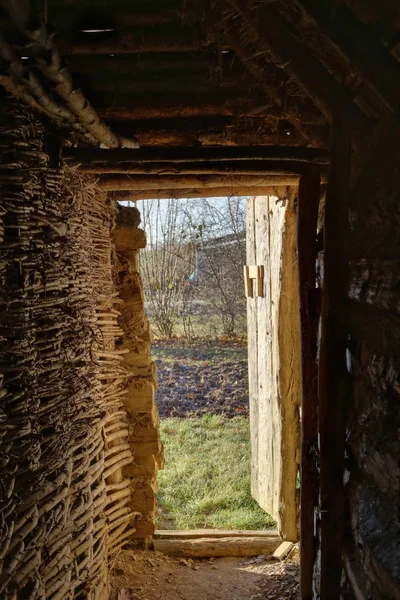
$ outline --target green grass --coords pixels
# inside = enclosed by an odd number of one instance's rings
[[[173,529],[218,528],[223,529],[265,529],[273,526],[273,519],[262,510],[252,498],[250,492],[250,443],[248,418],[238,417],[229,420],[217,415],[206,415],[201,418],[185,419],[166,419],[161,422],[161,435],[165,452],[165,469],[159,473],[159,488],[158,499],[159,505],[158,528]]]

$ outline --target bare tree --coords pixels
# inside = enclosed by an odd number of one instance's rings
[[[232,198],[188,200],[155,200],[143,201],[140,206],[144,228],[147,234],[148,243],[145,251],[141,253],[141,265],[147,309],[152,322],[161,336],[170,337],[176,332],[178,323],[187,338],[191,338],[201,324],[201,334],[210,333],[215,325],[214,334],[231,335],[245,331],[245,299],[243,289],[243,265],[246,259],[245,236],[245,204],[242,198]]]
[[[193,296],[193,290],[190,284],[190,275],[194,268],[194,248],[190,241],[191,228],[186,210],[182,210],[182,206],[180,202],[172,200],[150,200],[143,202],[141,207],[142,217],[142,225],[147,235],[147,247],[140,255],[140,268],[143,275],[144,290],[147,307],[152,321],[161,336],[170,338],[174,334],[177,318],[181,317],[186,335],[190,336],[190,307]]]
[[[209,308],[220,317],[223,334],[232,335],[238,332],[238,320],[242,317],[241,321],[244,327],[245,303],[243,288],[243,266],[246,261],[245,226],[245,205],[242,198],[232,197],[217,203],[213,200],[203,199],[191,202],[190,211],[188,216],[191,226],[196,233],[195,239],[196,247],[196,278],[200,296],[207,299]]]

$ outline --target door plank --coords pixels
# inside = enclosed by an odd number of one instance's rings
[[[257,328],[257,304],[259,299],[254,293],[252,296],[247,298],[247,318],[248,340],[248,366],[249,388],[249,407],[251,450],[251,490],[253,497],[257,498],[258,492],[258,482],[259,478],[258,463],[259,448],[258,427],[259,420],[258,407],[258,351]],[[255,219],[254,215],[255,205],[255,198],[253,197],[247,199],[246,210],[246,255],[247,265],[256,264],[255,225]]]
[[[254,223],[256,254],[254,264],[264,267],[263,296],[252,299],[248,303],[249,310],[256,311],[256,323],[253,312],[249,325],[249,346],[257,342],[257,377],[253,374],[254,364],[249,372],[251,391],[250,402],[253,418],[251,422],[252,450],[252,492],[259,505],[276,519],[279,531],[284,538],[294,540],[298,539],[298,507],[296,485],[299,437],[299,327],[297,299],[296,244],[296,218],[293,205],[294,199],[293,194],[285,207],[273,197],[257,197],[254,201]],[[257,327],[257,335],[250,331],[250,327]],[[255,353],[252,347],[252,361]],[[257,381],[257,398],[255,393]]]

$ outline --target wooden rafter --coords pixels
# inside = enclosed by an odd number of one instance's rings
[[[201,52],[208,49],[215,43],[213,40],[205,39],[193,40],[193,37],[179,40],[175,38],[161,40],[159,37],[149,36],[147,39],[133,34],[124,34],[114,36],[108,40],[104,40],[88,39],[87,41],[78,43],[71,43],[64,41],[58,41],[58,47],[61,53],[65,56],[108,55],[118,55],[140,53],[170,53],[174,52],[183,53]]]
[[[90,143],[97,142],[85,129],[71,110],[58,102],[48,93],[35,73],[27,73],[22,61],[1,33],[0,36],[0,56],[5,62],[9,64],[9,72],[11,76],[0,76],[0,84],[14,97],[22,100],[27,104],[42,112],[59,126],[66,126],[82,134]]]
[[[397,112],[400,107],[400,65],[380,41],[377,36],[373,35],[356,17],[353,12],[342,3],[338,7],[329,18],[321,3],[315,0],[297,0],[297,4],[301,6],[314,21],[317,27],[333,41],[360,72],[362,76],[370,83],[391,111]]]
[[[260,82],[264,89],[276,108],[280,109],[287,119],[299,134],[301,138],[307,142],[310,141],[311,136],[307,132],[298,115],[283,110],[282,102],[282,96],[279,90],[280,86],[272,85],[262,70],[256,63],[250,54],[246,49],[239,41],[239,32],[231,27],[225,32],[224,36],[229,46],[233,50],[256,80]]]
[[[35,29],[28,29],[31,17],[30,2],[23,0],[1,0],[1,4],[15,22],[29,42],[34,51],[35,57],[42,72],[55,86],[58,96],[65,102],[67,109],[75,115],[85,130],[101,144],[109,148],[127,147],[134,148],[138,147],[137,141],[133,139],[129,140],[118,137],[110,129],[99,117],[95,110],[88,101],[82,92],[74,87],[70,74],[62,65],[62,60],[52,38],[48,33],[44,24]]]
[[[333,110],[341,110],[350,116],[356,128],[364,129],[368,125],[368,120],[355,104],[349,91],[331,76],[316,56],[292,35],[284,18],[269,3],[267,8],[259,12],[256,19],[244,0],[227,0],[242,18],[244,23],[254,37],[254,40],[262,53],[264,45],[270,47],[278,62],[300,85],[329,121],[332,121]]]

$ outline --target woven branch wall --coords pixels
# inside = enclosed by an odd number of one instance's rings
[[[107,595],[107,552],[118,547],[129,537],[133,515],[129,504],[129,481],[122,477],[120,468],[133,460],[127,439],[126,415],[121,398],[124,376],[114,341],[122,333],[117,324],[116,295],[113,288],[110,232],[112,209],[104,195],[99,195],[92,181],[83,180],[73,170],[52,168],[47,150],[45,128],[26,110],[2,105],[0,125],[0,371],[0,598],[25,599],[101,598]]]

